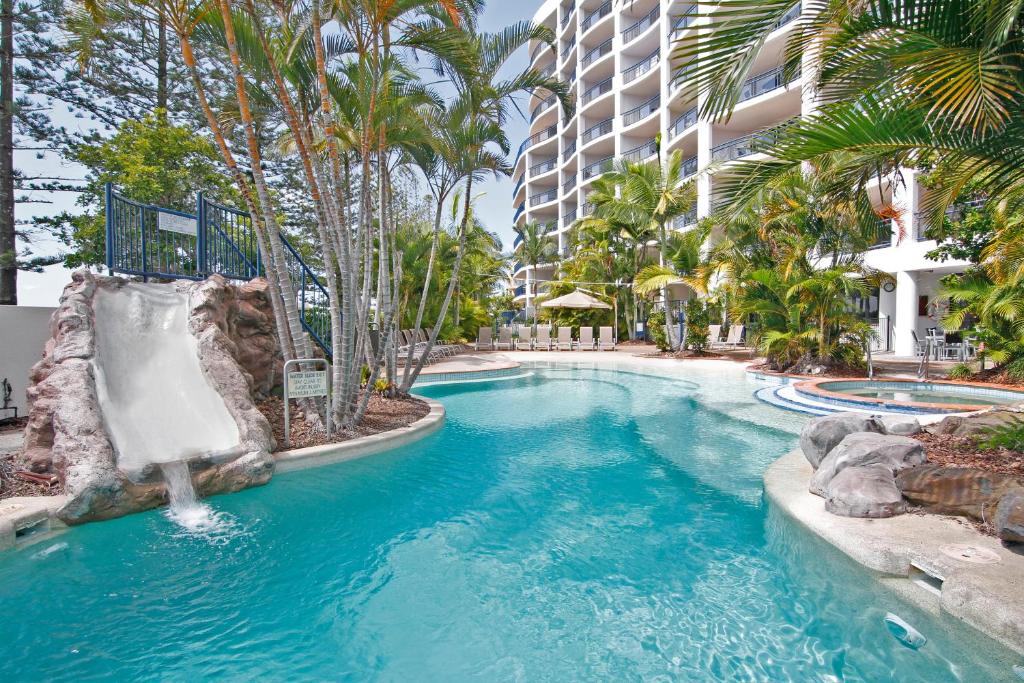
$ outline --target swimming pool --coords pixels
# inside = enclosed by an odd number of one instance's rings
[[[876,407],[896,411],[919,413],[936,413],[969,412],[996,405],[1007,405],[1024,402],[1024,392],[1012,390],[990,385],[943,381],[917,381],[888,379],[872,380],[843,380],[818,379],[798,382],[794,386],[796,393],[841,407],[851,407],[859,409]]]
[[[794,433],[763,426],[777,411],[755,402],[742,378],[693,374],[699,383],[589,369],[538,369],[532,377],[426,388],[449,411],[445,428],[419,443],[370,458],[276,477],[265,487],[210,499],[225,523],[210,537],[187,536],[157,511],[81,527],[25,551],[0,556],[0,681],[79,678],[252,680],[720,680],[981,681],[1008,675],[1007,655],[969,631],[900,603],[874,580],[768,508],[762,499],[761,472],[797,442]],[[930,638],[918,652],[892,639],[882,619],[891,610]]]

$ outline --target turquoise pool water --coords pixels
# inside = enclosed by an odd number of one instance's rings
[[[900,602],[870,578],[773,512],[762,500],[761,471],[796,443],[795,435],[736,419],[703,404],[706,388],[676,380],[591,370],[542,371],[529,378],[423,389],[447,406],[445,429],[410,447],[356,461],[277,477],[266,487],[211,499],[224,521],[220,532],[204,537],[186,535],[158,511],[85,526],[21,552],[0,555],[0,680],[138,680],[629,681],[989,681],[1010,674],[1005,654]],[[718,379],[721,410],[769,417],[740,379]],[[888,610],[899,614],[930,638],[919,652],[903,647],[890,636],[882,620]]]

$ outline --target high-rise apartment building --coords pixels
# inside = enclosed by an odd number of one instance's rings
[[[555,50],[541,43],[531,46],[531,66],[543,72],[554,73],[570,85],[577,111],[566,119],[554,96],[538,92],[529,103],[530,135],[520,146],[514,165],[513,222],[536,221],[549,227],[561,258],[568,255],[568,231],[573,222],[591,210],[586,198],[592,183],[618,159],[645,161],[657,158],[656,136],[660,133],[663,155],[679,150],[684,157],[686,174],[696,176],[699,197],[692,211],[679,219],[673,227],[683,231],[711,212],[715,196],[715,173],[727,172],[731,161],[758,156],[756,141],[793,118],[813,112],[816,102],[800,75],[786,83],[781,70],[786,37],[802,9],[798,3],[770,33],[755,60],[738,104],[728,122],[714,123],[698,118],[697,92],[672,57],[673,42],[703,20],[687,0],[545,0],[532,19],[556,34]],[[892,233],[867,254],[867,265],[894,274],[897,285],[872,297],[871,307],[878,316],[883,346],[901,355],[914,354],[913,332],[922,337],[927,328],[937,325],[935,307],[930,305],[943,275],[964,270],[965,261],[933,262],[924,255],[936,245],[925,238],[918,210],[925,189],[913,171],[905,171],[900,182],[880,181],[868,191],[877,208],[894,207],[901,217],[888,222]],[[532,282],[552,279],[555,264],[540,264],[536,270],[518,262],[513,276],[517,302],[532,307]],[[803,72],[812,70],[806,56]]]

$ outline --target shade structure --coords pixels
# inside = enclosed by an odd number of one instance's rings
[[[542,302],[540,306],[546,308],[594,309],[611,309],[612,306],[592,296],[578,290],[569,293],[569,294]]]

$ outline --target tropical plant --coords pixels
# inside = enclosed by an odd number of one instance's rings
[[[1013,451],[1024,452],[1024,419],[1017,417],[1013,417],[1009,421],[988,427],[982,432],[978,441],[979,447],[989,449],[997,449],[1001,448]]]
[[[532,282],[533,320],[535,326],[537,321],[537,299],[538,293],[537,266],[542,263],[549,263],[553,261],[557,253],[557,245],[549,234],[549,229],[547,225],[533,221],[512,227],[520,240],[515,252],[520,260],[530,266],[533,274]]]

